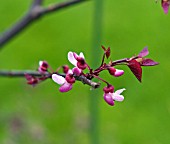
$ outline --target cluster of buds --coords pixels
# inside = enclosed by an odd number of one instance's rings
[[[170,4],[170,0],[162,0],[162,4],[161,2],[162,6],[163,9],[165,14],[167,14],[169,9]]]
[[[145,58],[143,58],[149,54],[148,48],[144,48],[137,56],[133,56],[130,58],[126,58],[114,61],[110,60],[109,64],[105,63],[105,58],[109,59],[111,51],[109,46],[107,49],[103,45],[102,48],[104,52],[101,64],[98,68],[93,70],[88,64],[85,59],[84,55],[82,52],[78,55],[77,53],[73,52],[68,52],[68,59],[70,63],[74,65],[75,66],[71,69],[66,65],[63,66],[58,68],[57,71],[52,71],[54,70],[49,71],[50,66],[49,65],[46,61],[40,61],[39,64],[38,70],[40,74],[43,74],[39,77],[37,77],[26,74],[27,83],[31,85],[34,85],[48,78],[50,78],[56,83],[60,85],[61,85],[59,89],[60,92],[67,92],[71,90],[78,77],[83,77],[90,81],[94,78],[98,79],[100,81],[105,83],[106,85],[103,89],[104,94],[103,97],[106,102],[110,105],[113,106],[116,100],[117,101],[124,101],[124,96],[120,94],[126,89],[124,88],[114,91],[114,86],[105,80],[100,77],[99,76],[102,71],[106,70],[111,76],[118,77],[123,75],[125,71],[115,68],[115,66],[120,65],[127,65],[138,80],[141,82],[142,76],[142,70],[141,66],[153,66],[159,64],[151,59]],[[63,71],[63,75],[58,72],[61,68]],[[89,72],[84,72],[85,68]]]
[[[45,75],[48,71],[49,66],[48,63],[49,62],[43,61],[39,61],[39,65],[38,70],[42,75],[43,76],[37,77],[26,73],[25,75],[26,81],[27,79],[27,84],[34,86],[40,82],[45,80],[50,77]]]
[[[170,0],[161,0],[161,5],[165,14],[167,14],[169,9],[170,4]],[[155,1],[157,2],[158,0]]]

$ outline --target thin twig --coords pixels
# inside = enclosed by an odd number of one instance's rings
[[[2,76],[5,77],[25,77],[25,74],[28,74],[32,76],[47,76],[47,77],[51,75],[51,74],[47,72],[42,74],[43,73],[37,72],[39,71],[25,70],[1,70],[0,73],[1,78]]]
[[[48,72],[44,73],[43,74],[37,71],[27,70],[0,70],[0,76],[3,77],[10,77],[14,78],[19,77],[25,77],[26,74],[28,74],[32,76],[35,76],[40,77],[45,76],[49,78],[51,78],[51,76],[52,74]],[[80,81],[84,84],[86,84],[90,86],[94,89],[99,88],[100,84],[101,83],[97,83],[92,81],[88,79],[84,76],[83,75],[81,76],[75,76],[76,80]],[[65,74],[58,74],[57,72],[57,74],[62,76],[65,77]]]
[[[44,0],[33,0],[32,4],[32,8],[38,5],[41,5],[43,1]]]
[[[77,4],[81,2],[88,1],[86,0],[71,0],[67,2],[63,2],[58,4],[50,4],[49,6],[45,7],[42,6],[42,1],[44,0],[33,0],[32,4],[30,8],[26,14],[23,18],[13,26],[6,31],[0,35],[0,48],[1,50],[3,46],[14,37],[21,32],[26,28],[32,23],[39,19],[41,17],[45,15],[46,14],[63,9],[64,8],[71,6],[75,4]]]

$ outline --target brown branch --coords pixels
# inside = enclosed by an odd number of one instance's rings
[[[52,4],[46,7],[43,7],[42,5],[42,1],[44,0],[33,0],[32,6],[31,6],[29,10],[23,18],[13,26],[6,31],[2,34],[0,36],[0,48],[1,50],[3,46],[14,37],[21,32],[26,28],[32,23],[39,19],[41,17],[45,15],[46,14],[63,9],[64,8],[71,6],[75,4],[77,4],[81,2],[88,1],[86,0],[71,0],[67,2],[63,2],[58,4]]]
[[[47,77],[51,75],[51,74],[47,72],[43,74],[37,71],[27,70],[1,70],[0,72],[0,76],[3,77],[25,77],[25,74],[28,74],[34,76],[39,76],[37,77],[43,76],[47,76]]]
[[[38,5],[41,5],[43,1],[44,0],[33,0],[32,5],[32,7],[34,7]]]
[[[48,72],[44,73],[43,74],[37,71],[25,70],[19,70],[21,71],[17,70],[0,70],[0,77],[14,77],[12,78],[16,77],[14,78],[19,77],[25,77],[25,74],[28,74],[32,76],[40,77],[45,76],[49,78],[51,78],[51,76],[52,74]],[[92,81],[88,79],[84,76],[83,75],[81,76],[75,76],[76,80],[80,81],[84,84],[86,84],[90,86],[94,89],[99,88],[100,84],[101,83],[97,83]],[[57,72],[57,74],[62,76],[65,77],[65,74],[58,74]]]

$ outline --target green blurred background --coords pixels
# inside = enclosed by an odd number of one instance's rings
[[[25,78],[10,78],[0,77],[0,144],[62,144],[86,144],[91,143],[92,137],[96,137],[101,144],[170,144],[170,99],[169,95],[170,81],[170,68],[169,64],[170,40],[170,12],[167,16],[163,12],[160,3],[156,4],[154,0],[148,1],[137,1],[133,0],[123,1],[103,0],[102,9],[97,11],[101,14],[102,20],[100,32],[102,33],[102,40],[97,45],[99,53],[101,52],[100,45],[110,46],[112,51],[111,56],[113,60],[131,56],[141,51],[143,47],[148,46],[150,53],[149,57],[159,62],[161,65],[154,67],[143,67],[143,82],[140,84],[127,67],[120,66],[119,68],[125,70],[125,74],[119,78],[113,78],[106,73],[102,73],[102,77],[110,81],[117,89],[125,87],[127,89],[124,93],[125,99],[122,103],[116,103],[114,107],[107,105],[103,99],[103,93],[102,88],[95,90],[98,94],[93,96],[94,104],[98,112],[96,119],[97,134],[91,136],[91,130],[90,119],[93,114],[89,107],[93,102],[89,95],[91,92],[89,86],[85,86],[79,82],[76,83],[73,90],[67,93],[58,93],[59,86],[49,80],[33,88],[26,84]],[[68,51],[84,52],[87,62],[92,64],[92,58],[100,60],[91,51],[94,45],[95,36],[94,23],[98,26],[95,22],[95,8],[96,2],[92,1],[82,3],[51,14],[40,19],[11,41],[0,51],[0,69],[36,69],[38,65],[38,60],[47,60],[51,66],[55,69],[61,65],[69,63],[66,56]],[[6,0],[0,1],[0,32],[5,31],[24,15],[31,4],[31,0]],[[54,2],[62,2],[62,0],[45,0],[44,5]]]

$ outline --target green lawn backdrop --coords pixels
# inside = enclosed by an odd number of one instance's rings
[[[104,72],[101,76],[108,80],[118,89],[124,87],[127,89],[124,93],[125,99],[122,103],[118,103],[112,108],[104,102],[102,87],[96,90],[99,94],[94,96],[96,98],[94,104],[97,103],[99,114],[96,122],[98,126],[98,139],[101,144],[170,144],[170,96],[169,92],[170,88],[170,59],[169,55],[170,51],[170,30],[169,26],[170,22],[170,13],[165,15],[161,7],[160,2],[156,4],[154,0],[148,1],[137,1],[133,0],[123,1],[103,0],[102,21],[102,39],[98,44],[99,50],[101,45],[110,46],[112,51],[111,56],[113,60],[131,56],[138,53],[143,47],[148,46],[150,53],[149,57],[159,62],[161,65],[154,67],[144,67],[142,83],[139,83],[127,67],[118,67],[126,72],[121,78],[114,78]],[[62,144],[86,144],[90,143],[90,126],[89,121],[90,117],[89,100],[90,87],[86,86],[79,82],[76,83],[73,90],[67,93],[58,93],[59,86],[52,81],[48,80],[33,88],[27,84],[24,78],[14,79],[16,78],[6,78],[0,77],[0,144]],[[94,32],[94,8],[95,3],[91,0],[62,10],[44,17],[37,21],[7,44],[0,52],[0,69],[36,69],[38,65],[38,60],[47,60],[54,69],[64,64],[68,64],[67,55],[68,51],[83,52],[89,65],[92,58],[96,59],[95,55],[91,53]],[[0,1],[0,32],[5,31],[24,15],[30,5],[31,0],[16,0],[15,2],[10,0]],[[56,0],[46,0],[45,5],[52,2],[56,2]]]

